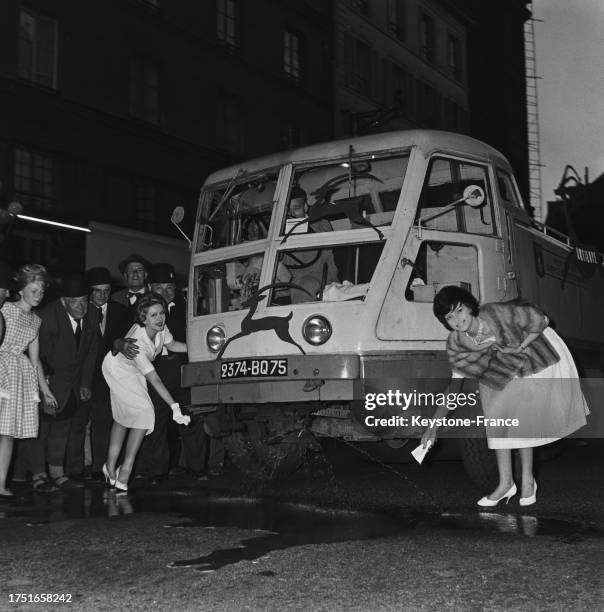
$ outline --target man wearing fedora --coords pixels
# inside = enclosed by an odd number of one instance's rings
[[[66,476],[64,467],[68,443],[72,454],[81,452],[83,469],[83,437],[78,429],[79,417],[75,420],[74,434],[70,442],[71,427],[74,416],[91,397],[91,389],[99,342],[99,311],[88,307],[88,287],[82,275],[72,275],[63,279],[59,299],[45,306],[39,313],[42,320],[39,336],[41,361],[48,367],[50,387],[59,404],[55,415],[44,415],[40,424],[40,437],[46,446],[46,457],[49,467],[49,474],[60,489],[78,488],[81,484]]]
[[[67,474],[78,475],[84,470],[84,456],[83,449],[87,426],[89,419],[91,424],[92,474],[95,479],[103,479],[102,467],[106,460],[110,430],[113,422],[110,400],[109,389],[101,370],[102,362],[108,351],[112,349],[115,340],[122,337],[128,330],[127,309],[123,304],[109,300],[111,292],[111,281],[109,269],[103,267],[94,267],[86,271],[85,279],[90,292],[88,309],[92,312],[96,311],[99,322],[99,347],[92,382],[92,397],[90,401],[82,403],[79,410],[73,415],[66,464]]]
[[[178,431],[175,424],[172,429],[172,413],[152,387],[148,389],[155,408],[155,430],[145,438],[137,458],[137,472],[152,478],[162,478],[168,475],[170,467],[171,446],[173,456],[178,453],[177,445]],[[166,313],[166,325],[175,339],[180,342],[186,342],[186,302],[177,290],[175,269],[170,263],[156,263],[150,267],[148,280],[151,292],[161,295],[166,301],[168,309]],[[154,363],[157,372],[174,399],[183,405],[189,403],[180,384],[180,368],[186,361],[186,353],[171,353],[164,348],[161,355],[157,357]]]
[[[151,265],[148,260],[141,255],[136,253],[132,253],[125,259],[120,262],[118,268],[124,280],[126,287],[118,291],[111,296],[112,300],[121,304],[127,307],[133,306],[136,302],[147,290],[147,278]]]

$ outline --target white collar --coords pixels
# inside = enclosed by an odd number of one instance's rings
[[[78,321],[70,315],[70,313],[66,311],[73,329],[78,325]],[[79,321],[82,321],[82,328],[83,326],[83,318],[81,319],[79,319]]]

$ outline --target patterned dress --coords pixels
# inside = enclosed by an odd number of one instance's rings
[[[25,352],[30,344],[37,336],[42,320],[33,313],[24,311],[13,303],[6,302],[1,310],[6,326],[4,338],[0,348],[0,434],[20,438],[36,438],[38,433],[38,405],[39,399],[37,371]]]

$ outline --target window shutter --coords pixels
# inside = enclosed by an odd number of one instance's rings
[[[371,64],[370,62],[371,70],[371,89],[370,96],[375,100],[379,100],[380,92],[379,93],[380,73],[380,58],[379,54],[375,51],[371,49]]]
[[[35,46],[35,61],[36,73],[34,76],[34,81],[51,88],[55,88],[55,73],[56,49],[56,24],[53,20],[39,16],[36,21],[36,33],[37,43]]]
[[[345,32],[343,40],[343,56],[344,60],[343,64],[344,70],[344,82],[346,86],[351,87],[353,86],[353,73],[355,61],[355,49],[353,37]]]
[[[383,84],[382,91],[382,107],[387,108],[391,103],[392,96],[391,77],[391,62],[387,59],[382,59],[382,80]]]

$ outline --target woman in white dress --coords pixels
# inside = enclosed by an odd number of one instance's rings
[[[436,295],[433,308],[436,316],[450,332],[447,342],[447,353],[454,377],[478,380],[482,407],[486,419],[498,419],[497,424],[505,421],[511,425],[486,425],[488,446],[495,450],[499,475],[499,484],[493,492],[478,501],[478,505],[485,507],[494,506],[503,499],[507,501],[518,492],[513,479],[511,449],[518,449],[522,468],[520,505],[527,506],[536,503],[537,484],[533,475],[533,447],[544,445],[569,435],[586,424],[587,407],[573,359],[564,342],[549,325],[548,317],[537,307],[529,302],[518,300],[507,302],[486,304],[479,308],[477,300],[468,292],[458,287],[450,286],[444,288]],[[435,442],[436,426],[424,431],[421,443]],[[440,418],[446,414],[447,406],[438,407],[434,416]]]
[[[131,360],[119,353],[114,356],[110,351],[103,360],[102,371],[110,390],[111,405],[114,422],[111,429],[107,461],[103,468],[106,482],[120,490],[127,491],[127,484],[139,449],[145,435],[153,432],[155,419],[153,404],[147,390],[147,384],[151,383],[159,395],[172,409],[174,421],[180,424],[188,425],[191,417],[182,415],[179,404],[175,402],[152,365],[154,358],[161,353],[164,346],[172,352],[186,352],[187,348],[185,343],[175,341],[165,324],[167,305],[162,296],[150,292],[137,301],[135,316],[136,322],[125,336],[136,340],[139,348],[138,354]],[[115,466],[127,435],[127,439],[123,462],[119,467]]]

